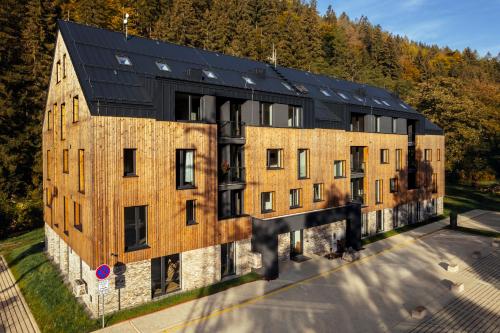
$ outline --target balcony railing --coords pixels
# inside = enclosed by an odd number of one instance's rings
[[[219,171],[219,183],[222,184],[240,183],[244,183],[245,181],[245,168],[243,167],[231,167],[227,169]]]
[[[366,166],[365,162],[363,162],[355,161],[351,166],[351,173],[363,173],[365,172],[365,168]]]
[[[358,203],[362,205],[366,204],[366,194],[364,193],[360,193],[362,194],[352,195],[351,198],[351,202]]]
[[[227,121],[219,121],[219,135],[220,137],[231,138],[244,138],[245,136],[245,125],[243,122]]]

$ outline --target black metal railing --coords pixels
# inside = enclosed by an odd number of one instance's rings
[[[245,182],[245,168],[243,167],[230,167],[226,169],[221,169],[219,172],[219,182],[220,184],[241,183]]]
[[[219,126],[219,137],[234,138],[244,138],[245,136],[245,125],[243,122],[229,121],[220,121],[218,122]]]

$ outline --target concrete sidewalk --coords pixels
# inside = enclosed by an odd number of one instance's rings
[[[219,293],[172,307],[147,315],[126,321],[104,329],[99,332],[133,333],[142,332],[160,332],[174,326],[225,311],[229,309],[233,309],[243,304],[255,302],[263,297],[290,287],[299,282],[327,274],[338,269],[343,266],[353,265],[340,259],[328,260],[319,257],[302,263],[291,262],[280,263],[280,277],[273,281],[257,281],[229,289]],[[440,230],[448,224],[448,218],[443,220],[420,227],[404,233],[365,246],[361,253],[360,260],[354,262],[355,265],[392,249],[405,246],[421,238]]]
[[[491,231],[500,233],[500,212],[488,211],[476,209],[459,215],[457,220],[458,226],[475,229],[482,230]]]
[[[7,266],[5,259],[0,255],[0,333],[6,332],[7,333],[29,333],[33,332],[36,333],[40,332],[28,306],[16,284],[15,280]]]

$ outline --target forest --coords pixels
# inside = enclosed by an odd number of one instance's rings
[[[0,239],[9,233],[31,228],[42,223],[42,173],[41,132],[58,19],[66,19],[90,25],[121,31],[124,12],[129,14],[129,33],[268,62],[273,43],[277,50],[277,62],[282,65],[383,87],[392,91],[444,129],[446,136],[446,171],[450,178],[466,182],[492,181],[499,178],[500,102],[500,55],[480,55],[472,49],[457,50],[435,45],[426,45],[386,31],[381,26],[372,24],[367,17],[353,19],[331,7],[323,14],[318,13],[316,1],[284,0],[1,0],[0,8]]]

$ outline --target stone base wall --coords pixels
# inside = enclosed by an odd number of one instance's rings
[[[181,281],[183,290],[188,290],[197,288],[215,283],[221,279],[221,249],[220,245],[208,247],[189,251],[181,253]]]
[[[252,258],[251,245],[251,239],[248,239],[235,242],[236,248],[236,275],[243,275],[247,274],[251,272],[251,262]]]
[[[285,261],[290,259],[290,233],[286,233],[282,234],[278,234],[278,259],[282,261]]]
[[[314,254],[319,255],[323,255],[330,252],[330,248],[332,248],[334,244],[334,239],[338,240],[345,239],[346,231],[346,224],[345,219],[344,221],[336,222],[328,224],[315,227],[309,228],[303,230],[303,234],[304,246],[303,251],[305,255],[309,255]]]
[[[444,197],[438,197],[437,200],[437,213],[438,215],[442,215],[444,212]]]

